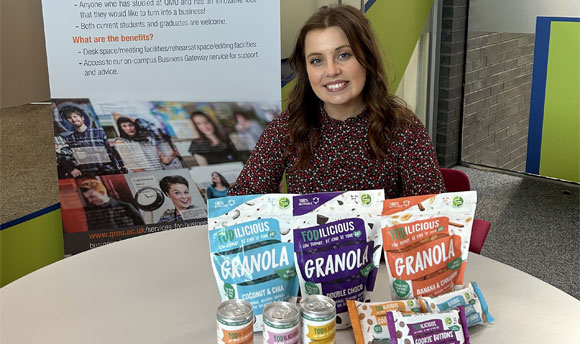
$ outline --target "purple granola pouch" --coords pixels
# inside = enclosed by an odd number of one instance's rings
[[[382,247],[380,223],[384,190],[368,190],[362,191],[333,192],[293,196],[293,233],[295,258],[302,296],[322,294],[331,298],[336,302],[337,322],[337,329],[351,327],[346,300],[355,300],[363,302],[367,299],[367,292],[374,289]]]
[[[389,312],[386,314],[391,343],[396,344],[412,343],[417,344],[470,344],[470,339],[466,322],[464,306],[460,306],[447,312],[437,313],[425,313],[421,314],[405,315],[399,312]]]

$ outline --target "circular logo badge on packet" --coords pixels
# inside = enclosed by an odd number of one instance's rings
[[[283,197],[279,200],[278,204],[280,208],[284,209],[290,206],[290,201],[287,197]]]
[[[361,197],[361,203],[366,206],[368,206],[370,205],[372,201],[372,197],[368,194],[362,194]]]
[[[312,282],[306,282],[305,285],[305,290],[307,295],[316,295],[321,294],[320,290],[316,284]]]
[[[410,291],[410,286],[406,281],[396,279],[393,283],[393,289],[397,295],[398,296],[402,298],[406,297],[409,293]]]
[[[459,196],[455,196],[453,199],[452,203],[453,207],[458,208],[462,206],[463,206],[464,202],[463,198]]]
[[[381,333],[382,331],[382,327],[379,325],[375,325],[374,328],[375,333]]]
[[[230,284],[229,283],[225,283],[224,286],[224,290],[229,300],[230,299],[234,299],[235,297],[235,291],[234,287]]]

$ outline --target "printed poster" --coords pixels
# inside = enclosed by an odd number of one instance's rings
[[[279,3],[270,1],[181,0],[91,1],[43,1],[43,8],[51,92],[56,160],[66,254],[74,254],[135,236],[207,223],[207,200],[225,196],[229,187],[236,179],[265,127],[280,111],[280,64]]]

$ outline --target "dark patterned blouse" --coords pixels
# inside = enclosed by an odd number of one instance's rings
[[[258,194],[279,192],[279,186],[284,172],[286,172],[287,189],[289,193],[305,194],[319,192],[378,189],[383,188],[388,199],[406,196],[446,192],[430,137],[418,118],[414,117],[415,126],[407,126],[401,130],[386,153],[386,160],[376,160],[368,139],[369,124],[367,111],[343,121],[332,119],[322,109],[321,132],[319,143],[315,149],[309,168],[301,170],[291,168],[297,160],[297,150],[285,156],[284,152],[289,145],[289,113],[285,112],[274,119],[265,130],[235,183],[229,190],[228,195]]]

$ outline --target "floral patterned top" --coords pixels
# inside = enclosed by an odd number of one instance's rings
[[[301,194],[336,191],[384,189],[386,198],[394,198],[415,195],[445,192],[445,187],[433,146],[427,132],[417,117],[413,119],[417,125],[408,125],[400,131],[386,153],[386,159],[376,160],[368,139],[369,124],[367,111],[343,121],[332,119],[322,108],[321,113],[321,132],[319,143],[315,148],[310,166],[305,169],[291,169],[297,160],[297,150],[288,155],[284,154],[290,143],[289,136],[289,113],[285,112],[279,115],[268,125],[236,181],[229,190],[228,195],[258,194],[279,192],[280,182],[285,171],[288,192]]]

